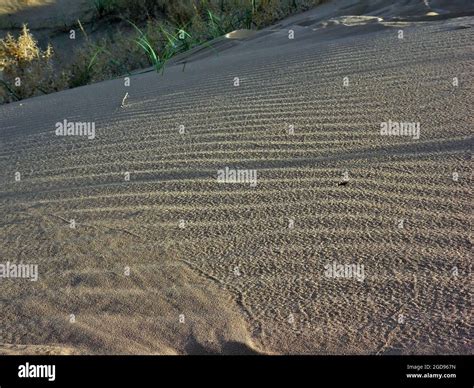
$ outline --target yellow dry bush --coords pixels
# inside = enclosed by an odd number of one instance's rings
[[[61,87],[58,83],[63,77],[55,75],[52,63],[53,51],[49,44],[45,51],[39,47],[36,41],[28,29],[24,24],[20,35],[16,38],[9,34],[3,39],[0,39],[0,102],[8,102],[51,92]]]

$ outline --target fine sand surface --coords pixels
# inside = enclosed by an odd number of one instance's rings
[[[184,354],[188,353],[435,354],[466,354],[472,352],[470,260],[471,242],[471,170],[474,18],[467,15],[471,1],[334,1],[254,34],[240,32],[214,42],[216,49],[195,50],[176,59],[161,76],[151,71],[134,75],[128,88],[122,78],[0,107],[0,262],[38,264],[39,281],[0,279],[0,353],[94,354],[107,353]],[[96,139],[55,136],[55,123],[65,120],[96,123]],[[217,171],[224,168],[257,169],[258,185],[217,183]],[[380,136],[380,124],[387,121],[420,122],[420,138]],[[325,264],[364,264],[365,280],[325,277]],[[340,186],[346,170],[350,181]],[[288,39],[288,30],[294,30],[294,39]]]

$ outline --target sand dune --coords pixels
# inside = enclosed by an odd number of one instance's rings
[[[152,71],[134,75],[128,88],[121,78],[0,107],[0,262],[38,264],[39,280],[1,279],[0,353],[138,353],[153,354],[266,353],[357,354],[434,353],[441,354],[470,353],[470,265],[472,105],[473,20],[469,1],[334,1],[254,34],[238,33],[214,42],[218,50],[200,49],[179,57],[159,76]],[[95,138],[55,136],[55,124],[62,121],[95,122]],[[219,184],[216,173],[223,168],[257,170],[257,186],[248,183]],[[381,136],[381,122],[419,122],[421,136]],[[324,266],[335,263],[364,265],[364,279],[326,277]],[[443,17],[416,19],[432,11]]]

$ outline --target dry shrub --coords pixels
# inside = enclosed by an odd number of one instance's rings
[[[58,90],[64,88],[65,84],[61,84],[62,77],[55,73],[52,62],[53,54],[52,47],[48,45],[47,49],[43,51],[38,46],[36,41],[29,31],[26,25],[23,25],[22,31],[17,39],[9,33],[4,39],[0,39],[0,102],[4,103]]]

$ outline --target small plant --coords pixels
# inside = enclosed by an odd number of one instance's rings
[[[13,65],[18,65],[30,62],[40,57],[45,57],[49,58],[52,54],[50,45],[47,52],[42,53],[26,25],[24,23],[20,36],[16,39],[10,34],[7,35],[5,39],[0,40],[0,69],[3,69]]]
[[[53,51],[50,45],[44,51],[39,48],[36,41],[28,29],[26,25],[23,25],[22,31],[17,39],[8,33],[4,39],[0,39],[0,84],[2,87],[0,91],[0,99],[4,102],[30,97],[38,94],[38,92],[47,93],[58,89],[55,84],[61,78],[54,74],[52,63]]]
[[[197,40],[192,37],[184,28],[178,28],[177,33],[178,40],[179,44],[179,47],[180,51],[186,51],[190,49],[196,45],[197,44],[199,44]]]
[[[222,19],[216,15],[210,10],[207,11],[208,15],[208,22],[209,32],[211,36],[211,37],[215,38],[224,35],[227,31],[224,30],[223,26]]]
[[[139,27],[132,22],[128,21],[135,29],[139,35],[135,42],[143,51],[152,65],[158,73],[163,69],[164,63],[165,58],[160,57],[160,56],[153,47],[153,45],[150,40],[146,33],[142,31]]]
[[[97,60],[99,55],[103,50],[101,47],[97,47],[93,53],[92,57],[83,65],[80,61],[73,67],[71,76],[69,82],[69,87],[76,87],[85,85],[89,83],[93,78],[93,68]]]
[[[138,37],[135,41],[136,43],[146,55],[149,61],[158,73],[164,71],[165,64],[174,56],[179,53],[186,51],[200,43],[197,39],[193,38],[189,32],[184,27],[172,28],[167,28],[160,24],[157,30],[159,34],[158,40],[152,38],[132,22],[128,21],[135,29],[138,33]],[[160,47],[157,49],[154,47]]]

